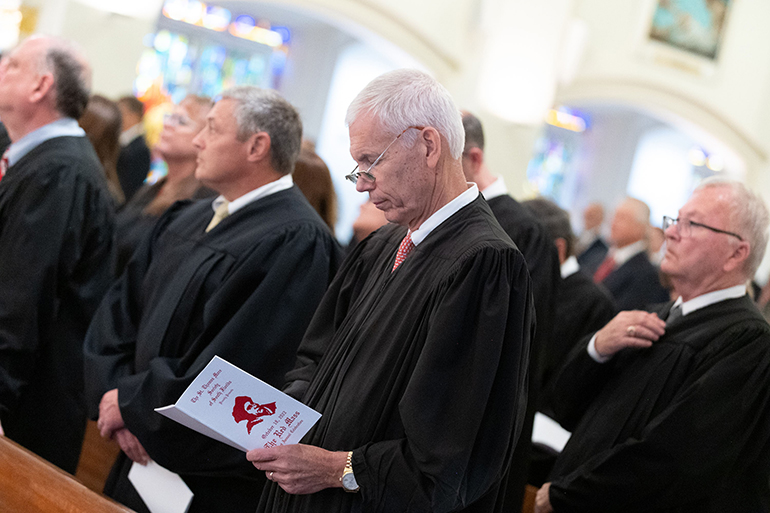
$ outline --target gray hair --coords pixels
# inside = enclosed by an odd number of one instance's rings
[[[768,242],[768,227],[770,223],[770,216],[766,204],[758,195],[751,191],[742,183],[733,179],[715,176],[704,180],[694,191],[712,188],[726,188],[731,191],[729,228],[735,231],[750,243],[750,253],[745,266],[746,278],[753,277],[762,261]]]
[[[485,141],[483,129],[481,122],[476,116],[468,112],[462,112],[462,120],[465,136],[464,150],[468,150],[475,147],[483,151],[484,149]]]
[[[302,123],[299,115],[295,108],[275,91],[251,86],[237,86],[222,92],[221,99],[233,99],[237,104],[234,112],[238,128],[238,138],[243,141],[252,135],[259,132],[265,132],[270,136],[271,146],[271,162],[274,170],[286,176],[292,172],[300,152],[302,136]]]
[[[48,46],[41,62],[41,71],[51,73],[54,79],[55,99],[55,105],[58,112],[64,116],[79,119],[83,114],[90,98],[91,80],[91,69],[81,50],[73,42],[57,37],[51,37],[45,36]]]
[[[350,126],[362,113],[370,113],[378,119],[384,129],[396,135],[409,126],[429,126],[435,128],[447,141],[451,156],[457,160],[461,157],[464,145],[464,133],[460,111],[449,93],[438,81],[421,71],[410,69],[401,69],[386,73],[372,80],[357,96],[349,106],[346,117],[346,123]],[[403,137],[407,144],[414,144],[418,135],[413,131],[407,131]]]

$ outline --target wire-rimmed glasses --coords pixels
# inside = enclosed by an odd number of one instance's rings
[[[692,221],[688,219],[672,218],[668,216],[663,216],[663,223],[662,227],[665,232],[670,226],[675,225],[680,235],[684,237],[690,237],[692,232],[692,226],[695,226],[707,229],[717,233],[720,233],[736,237],[741,241],[745,240],[741,236],[735,233]]]
[[[346,175],[345,178],[355,184],[356,184],[360,176],[369,182],[375,182],[375,177],[371,172],[371,171],[381,159],[390,147],[409,129],[415,129],[422,130],[426,127],[420,126],[409,126],[396,136],[393,140],[365,171],[358,171],[359,165],[356,165],[350,174]]]

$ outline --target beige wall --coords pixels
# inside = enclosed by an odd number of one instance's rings
[[[763,177],[770,170],[770,129],[765,121],[770,112],[770,34],[762,25],[770,16],[770,2],[759,0],[733,2],[719,61],[711,66],[648,42],[645,35],[654,0],[545,0],[565,11],[553,14],[583,21],[587,30],[586,45],[573,83],[558,86],[555,102],[612,101],[643,107],[665,116],[690,122],[723,143],[747,164],[747,181],[765,190],[769,181]],[[517,9],[526,12],[528,0],[284,0],[271,3],[302,10],[337,25],[357,36],[371,35],[394,44],[431,71],[451,90],[460,106],[476,112],[485,123],[489,136],[488,156],[493,169],[504,174],[515,196],[525,195],[525,169],[540,126],[511,124],[497,115],[493,106],[484,107],[478,95],[480,64],[496,34],[507,23],[490,23],[496,16],[514,16]],[[95,90],[111,95],[121,94],[129,88],[145,34],[152,30],[153,22],[103,13],[72,0],[55,0],[56,5],[67,4],[62,34],[83,43],[95,66]],[[525,18],[534,34],[544,34],[546,38],[561,39],[564,33],[545,18]],[[518,52],[541,51],[536,44],[509,49]],[[556,66],[560,53],[545,55]]]

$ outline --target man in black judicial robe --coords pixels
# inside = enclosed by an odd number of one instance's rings
[[[121,112],[122,124],[122,132],[120,136],[120,142],[121,148],[116,166],[119,181],[127,203],[142,186],[149,172],[151,163],[151,153],[144,138],[143,127],[143,103],[134,96],[123,96],[116,102]]]
[[[716,179],[703,183],[679,212],[679,218],[666,220],[667,251],[661,264],[680,296],[676,301],[643,311],[622,312],[574,351],[559,375],[557,411],[562,424],[573,434],[557,461],[551,479],[538,493],[536,512],[685,512],[692,513],[769,511],[768,469],[770,465],[770,328],[746,293],[747,278],[754,275],[767,245],[768,213],[763,201],[739,183]]]
[[[460,115],[446,91],[433,79],[416,70],[397,70],[375,79],[356,98],[348,111],[352,154],[360,169],[349,176],[391,222],[356,245],[326,294],[301,344],[295,369],[289,373],[286,391],[324,415],[299,445],[252,450],[246,456],[274,482],[265,489],[258,511],[289,512],[499,511],[498,497],[522,425],[526,385],[527,355],[533,320],[530,282],[522,256],[502,230],[474,184],[466,184],[461,168],[462,130]]]
[[[113,436],[125,451],[117,462],[105,488],[107,494],[138,511],[147,510],[127,477],[133,461],[143,463],[150,459],[181,476],[195,495],[189,512],[254,512],[265,477],[250,465],[243,453],[155,413],[153,409],[174,403],[215,354],[277,388],[282,386],[285,372],[291,368],[298,343],[337,266],[339,247],[327,227],[293,184],[290,176],[301,144],[301,123],[296,110],[275,92],[251,87],[240,87],[225,91],[208,115],[207,124],[194,141],[199,150],[197,179],[220,193],[213,211],[211,200],[177,202],[159,220],[152,233],[137,250],[123,274],[107,294],[93,322],[86,341],[87,396],[102,436]]]
[[[90,69],[81,54],[64,40],[34,36],[6,55],[0,65],[0,113],[12,142],[5,154],[9,166],[3,170],[0,187],[0,429],[6,436],[72,474],[77,466],[86,425],[82,375],[82,346],[88,324],[110,282],[114,221],[112,201],[99,160],[76,120],[81,116],[89,97]]]
[[[466,179],[477,184],[499,223],[521,251],[525,259],[533,284],[533,294],[536,313],[536,328],[530,354],[530,381],[528,391],[528,408],[522,437],[530,440],[535,412],[541,403],[540,394],[543,375],[547,362],[552,360],[550,344],[558,342],[553,339],[555,299],[561,284],[558,255],[553,240],[537,218],[509,194],[502,177],[495,176],[486,164],[484,157],[485,142],[482,124],[478,118],[469,112],[463,112],[462,118],[465,135],[465,144],[462,161]],[[512,510],[520,509],[527,480],[530,456],[528,444],[520,444],[514,455],[510,480],[507,486],[505,508]]]
[[[554,203],[544,198],[537,198],[521,202],[542,224],[553,241],[558,253],[562,280],[554,299],[554,322],[551,343],[543,363],[543,377],[538,410],[552,417],[551,398],[555,374],[564,362],[567,356],[585,335],[593,333],[609,322],[617,312],[611,296],[603,287],[594,283],[582,270],[575,256],[575,237],[572,231],[569,214]]]
[[[634,198],[626,198],[616,209],[613,216],[610,236],[612,245],[605,258],[593,276],[594,281],[603,285],[612,296],[619,310],[628,310],[641,309],[651,304],[668,301],[670,294],[663,286],[657,269],[649,260],[647,239],[650,211],[646,203]]]

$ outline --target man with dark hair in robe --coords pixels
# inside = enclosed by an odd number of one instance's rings
[[[585,335],[594,333],[612,319],[617,312],[612,299],[608,292],[582,272],[582,267],[578,264],[575,254],[575,237],[572,231],[569,214],[550,200],[543,198],[536,198],[521,202],[542,224],[554,242],[558,253],[562,282],[554,297],[554,323],[550,345],[543,362],[543,376],[539,411],[553,416],[550,397],[553,392],[553,378],[569,353]]]
[[[72,474],[76,471],[87,421],[83,392],[82,370],[83,366],[82,345],[90,320],[110,283],[114,227],[113,204],[97,155],[77,122],[89,100],[91,69],[80,52],[65,40],[40,36],[28,38],[0,60],[0,116],[12,142],[0,160],[0,349],[0,432]],[[41,421],[39,411],[46,411],[46,421]]]
[[[174,403],[215,354],[275,387],[281,387],[307,325],[337,267],[339,247],[327,227],[292,182],[291,173],[300,150],[302,126],[297,111],[277,93],[253,87],[237,87],[224,92],[207,116],[206,125],[193,141],[199,150],[196,178],[220,194],[215,200],[179,201],[164,214],[130,260],[121,278],[111,288],[95,316],[86,340],[86,390],[91,412],[103,437],[115,438],[123,451],[105,487],[105,493],[136,510],[148,511],[127,477],[132,464],[151,460],[180,475],[194,494],[189,512],[254,512],[265,477],[253,468],[239,451],[189,429],[152,411],[156,408]]]
[[[499,225],[474,184],[465,183],[461,160],[464,137],[460,113],[446,90],[427,74],[413,70],[399,70],[380,76],[363,89],[348,109],[351,153],[358,166],[348,177],[391,221],[355,246],[324,298],[302,342],[294,370],[289,373],[286,391],[323,415],[301,444],[249,451],[246,456],[272,480],[263,493],[258,512],[318,512],[501,511],[501,490],[521,428],[526,394],[528,352],[533,320],[530,279],[522,256]]]
[[[476,183],[499,223],[522,252],[533,283],[533,294],[536,313],[536,329],[530,355],[530,379],[528,391],[527,415],[522,436],[528,440],[531,436],[535,412],[541,403],[540,390],[544,365],[550,358],[555,298],[561,281],[557,251],[550,236],[538,219],[509,194],[503,178],[494,175],[484,159],[485,140],[482,125],[479,119],[469,112],[463,112],[462,119],[465,136],[465,142],[462,160],[464,174],[468,181]],[[530,456],[528,444],[520,444],[514,455],[510,477],[506,492],[506,509],[520,510],[527,481]]]
[[[561,423],[573,434],[556,462],[551,478],[538,492],[536,512],[655,512],[700,513],[769,511],[768,469],[770,465],[770,328],[747,294],[746,283],[760,265],[768,240],[768,212],[762,200],[738,182],[716,179],[704,182],[680,210],[678,219],[664,218],[667,249],[660,267],[669,277],[680,298],[645,311],[625,311],[574,350],[558,377],[556,409]]]

